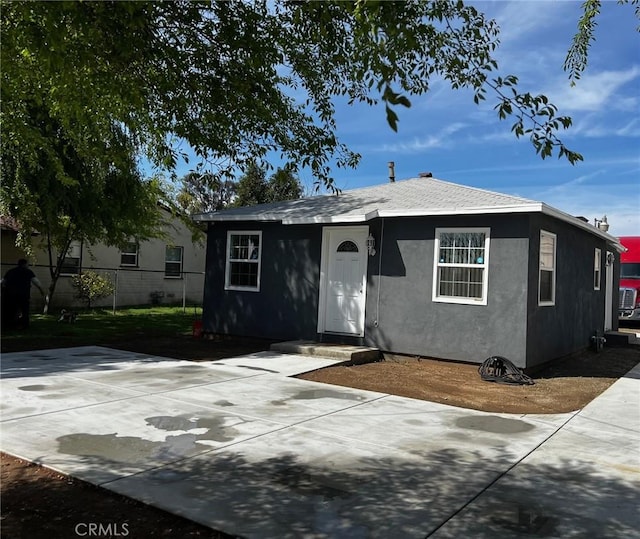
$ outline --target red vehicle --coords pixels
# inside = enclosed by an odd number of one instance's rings
[[[624,321],[628,320],[635,321],[640,321],[640,236],[619,237],[620,242],[627,250],[621,254],[620,290],[619,303],[619,320]]]

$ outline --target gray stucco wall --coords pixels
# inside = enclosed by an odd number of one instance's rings
[[[208,235],[203,317],[203,329],[210,332],[280,339],[316,338],[322,228],[317,226],[284,226],[273,223],[210,224]],[[227,230],[262,230],[262,255],[260,292],[229,290],[224,290]]]
[[[475,216],[443,217],[433,220],[406,218],[385,220],[383,244],[374,257],[369,258],[365,342],[388,351],[479,363],[493,355],[505,356],[523,368],[526,360],[526,331],[528,231],[528,217],[524,215],[493,216]],[[432,302],[434,240],[436,227],[490,227],[490,241],[487,306]],[[371,222],[372,233],[380,241],[382,234],[382,221]]]
[[[376,241],[376,255],[368,258],[364,343],[391,352],[478,363],[493,355],[505,356],[523,369],[585,348],[595,330],[602,331],[604,322],[606,241],[553,218],[535,214],[505,214],[430,218],[396,218],[383,220],[379,219],[368,223]],[[275,223],[212,224],[209,229],[203,318],[205,331],[280,339],[316,339],[323,225],[285,226]],[[489,227],[490,231],[487,305],[441,303],[432,301],[434,241],[436,228]],[[227,230],[263,230],[261,292],[224,290]],[[538,255],[540,228],[557,234],[556,306],[538,307]],[[601,291],[593,291],[593,259],[595,246],[603,251]],[[612,306],[613,310],[617,297],[617,275]]]
[[[536,214],[530,217],[530,253],[528,308],[528,341],[527,346],[528,366],[534,366],[554,358],[558,358],[588,347],[594,331],[602,332],[604,328],[605,300],[605,267],[607,243],[592,234],[550,217]],[[538,295],[539,245],[541,229],[557,235],[556,257],[556,297],[554,306],[538,306]],[[601,290],[594,290],[594,248],[601,248]],[[618,277],[614,276],[613,302],[618,296]],[[614,316],[614,328],[617,327]]]

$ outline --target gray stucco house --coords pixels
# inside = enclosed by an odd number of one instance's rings
[[[289,340],[298,339],[365,344],[392,352],[479,363],[491,355],[502,355],[525,369],[587,347],[593,333],[617,328],[617,291],[620,245],[616,239],[593,225],[540,202],[446,182],[426,176],[340,193],[197,215],[194,219],[208,224],[203,326],[209,332]]]

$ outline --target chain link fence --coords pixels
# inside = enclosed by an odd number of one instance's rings
[[[123,307],[163,305],[182,306],[185,311],[188,307],[201,306],[204,286],[204,272],[182,272],[177,276],[167,276],[164,270],[146,270],[134,268],[110,268],[88,267],[81,270],[85,272],[91,271],[109,280],[113,286],[113,293],[107,297],[92,302],[92,307],[116,310]],[[67,309],[85,307],[83,301],[76,297],[77,293],[72,285],[73,275],[60,275],[48,312],[57,312],[63,308]],[[51,279],[48,266],[42,265],[30,266],[47,292]],[[41,313],[44,306],[44,299],[34,286],[32,287],[31,300],[31,311]],[[3,276],[15,264],[1,264],[1,272]]]

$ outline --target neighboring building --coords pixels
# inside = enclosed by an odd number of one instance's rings
[[[3,271],[2,276],[5,272],[4,264],[5,260],[10,261],[11,265],[15,267],[17,260],[24,257],[24,253],[20,248],[16,246],[16,241],[20,226],[16,220],[8,216],[0,216],[0,254],[2,258]]]
[[[594,332],[617,328],[617,303],[619,244],[616,239],[586,222],[539,202],[423,177],[330,195],[196,215],[195,220],[208,224],[208,234],[203,323],[204,331],[281,339],[305,339],[361,343],[392,352],[479,363],[491,355],[504,355],[520,367],[530,367],[587,347]]]
[[[202,303],[205,257],[204,242],[193,242],[192,232],[185,224],[162,208],[168,223],[165,228],[168,239],[154,239],[138,243],[133,241],[123,249],[100,244],[90,245],[74,242],[68,252],[53,298],[52,309],[81,306],[71,285],[73,275],[90,269],[102,275],[108,276],[116,286],[115,302],[117,306],[143,305],[152,303],[169,304],[180,304],[184,300],[190,305]],[[2,229],[2,274],[15,265],[19,258],[24,257],[30,259],[31,267],[45,288],[49,287],[50,279],[46,246],[38,236],[33,237],[33,256],[27,257],[15,244],[18,227],[14,221],[4,218]],[[42,306],[42,298],[32,292],[32,308],[38,311]],[[110,306],[114,304],[114,296],[97,301],[96,306]],[[10,221],[15,225],[11,229],[4,223]]]
[[[621,255],[621,268],[619,298],[619,321],[640,321],[640,236],[628,236],[619,238],[620,243],[624,246],[625,250]]]

